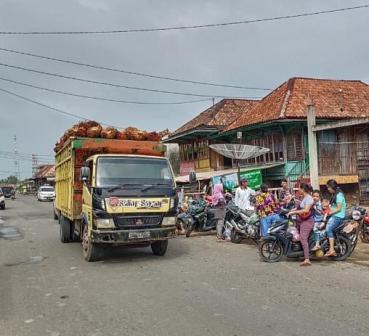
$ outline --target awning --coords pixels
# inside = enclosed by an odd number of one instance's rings
[[[199,181],[209,180],[214,177],[227,175],[237,173],[239,169],[225,169],[227,170],[222,170],[196,173],[197,177]],[[263,170],[276,167],[278,166],[282,166],[285,164],[283,163],[273,163],[271,164],[259,165],[243,167],[240,168],[240,171],[243,172],[255,170]],[[176,177],[176,182],[181,183],[189,183],[189,175],[183,175],[185,176],[180,176]]]

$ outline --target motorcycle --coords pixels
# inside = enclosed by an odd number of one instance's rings
[[[188,209],[180,214],[177,218],[177,222],[181,222],[179,225],[185,228],[185,234],[187,238],[191,235],[192,231],[203,232],[214,230],[216,230],[218,220],[215,216],[215,209],[210,206],[212,201],[211,197],[205,197],[205,199],[201,198],[192,202]],[[226,213],[227,211],[228,205],[232,204],[233,195],[229,193],[225,193],[226,208]]]
[[[225,219],[225,228],[229,229],[231,233],[230,236],[232,243],[240,243],[244,239],[251,239],[255,241],[260,240],[260,220],[258,216],[255,211],[251,210],[240,210],[237,206],[233,205],[234,206],[228,206]]]
[[[187,210],[181,212],[177,217],[177,227],[181,227],[185,232],[186,237],[189,237],[194,230],[200,232],[204,232],[209,231],[217,229],[216,228],[217,221],[214,214],[213,209],[210,208],[205,200],[199,199],[192,202]]]
[[[359,230],[360,230],[360,235],[361,241],[365,243],[369,243],[369,210],[362,214],[362,216],[363,216]]]
[[[263,261],[271,263],[272,262],[279,262],[284,255],[288,258],[303,258],[303,251],[301,243],[297,238],[291,227],[295,227],[295,218],[287,218],[287,214],[289,210],[283,209],[281,214],[284,218],[282,220],[275,223],[269,228],[268,235],[262,239],[259,245],[259,253]],[[359,225],[357,217],[359,211],[357,210],[352,212],[351,216],[343,221],[334,231],[335,245],[336,256],[329,257],[331,260],[340,261],[346,260],[352,253],[356,246],[358,238],[358,232],[357,228]],[[323,256],[329,249],[329,242],[322,234],[322,238],[320,242],[321,249],[316,252],[315,255],[319,257]],[[312,230],[308,240],[311,257],[314,256],[314,252],[311,252],[315,245],[314,234]]]

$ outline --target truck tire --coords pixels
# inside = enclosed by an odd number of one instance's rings
[[[151,248],[154,255],[160,256],[164,256],[166,253],[168,245],[168,240],[161,240],[163,241],[158,241],[151,244]]]
[[[82,242],[83,258],[88,262],[93,262],[99,260],[100,257],[101,259],[102,253],[102,249],[100,245],[92,242],[89,236],[88,235],[88,226],[84,225],[83,231]]]
[[[72,240],[70,240],[71,232],[71,225],[69,220],[63,216],[61,215],[59,220],[60,232],[60,239],[62,243],[68,243]]]

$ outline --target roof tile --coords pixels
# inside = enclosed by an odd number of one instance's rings
[[[317,118],[333,119],[354,118],[361,118],[369,116],[369,86],[361,81],[351,80],[335,80],[323,79],[301,78],[292,78],[285,82],[261,100],[260,103],[241,115],[224,130],[228,131],[251,125],[279,119],[294,118],[306,118],[306,103],[309,98],[312,99],[316,108],[316,114]]]

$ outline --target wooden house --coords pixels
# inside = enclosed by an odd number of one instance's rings
[[[211,138],[220,133],[241,116],[245,114],[249,110],[257,105],[258,101],[242,99],[224,99],[204,111],[187,123],[182,126],[162,142],[169,143],[179,143],[180,165],[180,174],[185,175],[194,170],[198,172],[205,172],[215,170],[223,170],[228,168],[232,168],[232,160],[224,157],[209,148],[209,144],[218,142]]]
[[[355,119],[364,121],[348,127],[334,127],[317,133],[318,149],[319,182],[323,186],[329,178],[335,178],[340,185],[349,185],[354,189],[360,190],[360,196],[362,200],[369,199],[369,125],[367,121],[369,116],[369,86],[361,81],[345,80],[334,80],[303,78],[291,78],[262,99],[259,103],[242,114],[222,132],[217,135],[212,139],[221,142],[235,142],[237,132],[242,132],[242,143],[250,144],[270,148],[270,152],[257,158],[245,161],[242,165],[251,165],[275,162],[281,162],[285,164],[274,169],[265,171],[265,178],[271,182],[278,181],[283,177],[288,177],[291,182],[297,182],[309,178],[309,162],[307,132],[307,99],[312,100],[316,109],[317,124],[328,124],[334,121],[339,121]]]

